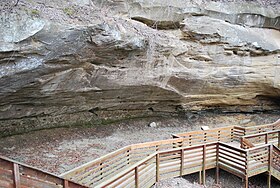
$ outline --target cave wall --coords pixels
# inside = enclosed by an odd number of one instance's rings
[[[112,119],[159,115],[175,115],[184,112],[216,111],[221,112],[242,112],[247,113],[272,111],[277,112],[280,108],[279,104],[280,82],[280,26],[279,3],[273,1],[269,4],[260,4],[260,2],[242,1],[238,3],[223,1],[178,0],[174,1],[160,0],[150,1],[146,0],[100,1],[96,0],[56,1],[33,0],[28,2],[20,1],[15,7],[12,1],[1,1],[0,53],[0,131],[2,135],[36,129],[88,123],[92,124]]]

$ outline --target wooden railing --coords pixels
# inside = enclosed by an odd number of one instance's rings
[[[26,187],[40,188],[44,187],[51,188],[80,188],[85,187],[71,181],[66,180],[55,175],[45,172],[42,171],[33,167],[17,162],[7,158],[3,157],[0,156],[0,187],[9,188],[28,188]]]
[[[243,130],[238,129],[237,128],[235,132],[235,126],[226,126],[228,127],[223,127],[206,130],[194,131],[183,133],[176,134],[172,134],[173,138],[184,138],[184,140],[187,144],[188,145],[194,145],[217,141],[230,142],[239,134],[243,136],[242,131]]]
[[[202,172],[201,181],[205,181],[205,170],[215,168],[217,163],[216,153],[217,143],[210,143],[203,145],[186,147],[182,148],[176,148],[164,151],[159,151],[155,153],[136,163],[124,171],[120,173],[116,176],[102,183],[95,187],[137,187],[151,187],[152,185],[160,180],[184,175],[196,172]]]
[[[192,144],[199,144],[209,139],[206,137],[210,137],[210,140],[214,138],[214,137],[218,139],[214,141],[221,141],[226,142],[229,137],[235,141],[239,141],[240,137],[247,135],[251,135],[261,133],[272,131],[280,129],[280,119],[274,123],[262,125],[252,126],[248,127],[234,126],[230,126],[219,128],[209,129],[211,130],[194,131],[183,133],[176,134],[172,134],[173,138],[190,138]],[[193,134],[198,134],[198,136],[194,136],[192,139]]]
[[[270,154],[270,144],[266,144],[264,145],[248,149],[247,151],[248,153],[247,152],[248,173],[248,177],[250,177],[268,171]]]
[[[100,158],[85,164],[65,173],[60,175],[60,176],[82,184],[88,186],[95,186],[109,179],[114,176],[118,173],[126,169],[132,165],[140,161],[155,152],[160,151],[166,150],[172,148],[182,147],[183,140],[185,140],[181,138],[173,139],[137,144],[127,146],[116,151],[108,154]]]
[[[278,171],[280,171],[280,152],[279,148],[278,148],[274,146],[273,145],[272,156],[272,167]]]
[[[76,182],[80,182],[85,185],[92,186],[97,185],[113,176],[117,173],[125,169],[146,157],[155,152],[164,150],[176,147],[181,147],[184,139],[180,138],[178,139],[173,139],[144,143],[140,144],[136,144],[125,147],[118,150],[102,157],[98,159],[85,164],[63,174],[60,176],[67,178]]]
[[[239,149],[237,148],[224,143],[220,143],[218,146],[218,168],[220,168],[233,174],[239,177],[243,178],[246,176],[246,172],[247,164],[246,166],[247,161],[246,161],[248,156],[245,154],[247,154],[245,150],[243,149]]]
[[[131,145],[120,149],[95,160],[78,167],[61,175],[63,177],[72,181],[81,183],[86,186],[94,187],[100,185],[100,184],[109,180],[113,177],[122,172],[126,171],[132,167],[133,165],[137,164],[147,157],[152,155],[155,153],[172,149],[180,149],[189,146],[201,145],[206,144],[213,142],[228,142],[239,141],[241,136],[243,136],[253,131],[257,131],[264,130],[268,129],[269,125],[261,125],[263,126],[248,127],[244,128],[237,126],[231,126],[219,128],[203,131],[194,131],[186,133],[172,135],[174,139],[151,142]],[[132,170],[126,175],[130,175],[134,173],[139,173]],[[268,124],[273,125],[272,129],[276,128],[279,125],[275,123],[276,124]],[[138,170],[144,168],[142,164]],[[242,156],[240,156],[234,156],[238,158]],[[227,149],[230,150],[229,147],[228,145]],[[220,146],[223,148],[224,146]],[[222,158],[226,156],[220,157]]]
[[[218,128],[208,130],[195,131],[173,135],[174,139],[164,140],[131,145],[120,149],[65,173],[59,177],[2,157],[0,157],[0,185],[7,187],[71,187],[84,187],[79,184],[89,187],[149,187],[160,180],[184,175],[199,172],[199,182],[205,185],[205,174],[207,169],[216,168],[216,179],[219,180],[219,169],[225,170],[245,180],[245,187],[248,187],[248,178],[261,173],[266,172],[280,178],[280,157],[279,149],[272,145],[277,140],[279,145],[279,121],[273,124],[242,128],[238,126],[233,126]],[[228,142],[239,141],[241,136],[242,147],[250,149],[237,148],[224,142]],[[247,135],[253,133],[253,135]],[[260,144],[260,146],[254,146]]]
[[[95,186],[109,179],[117,173],[123,170],[140,161],[146,157],[156,152],[161,151],[168,150],[174,148],[181,148],[187,146],[191,146],[205,143],[221,141],[226,142],[230,142],[237,138],[236,135],[243,135],[241,130],[232,128],[234,127],[232,126],[213,129],[208,131],[195,131],[189,132],[187,138],[177,138],[166,140],[157,141],[138,144],[134,144],[120,149],[116,151],[102,157],[98,159],[85,164],[67,172],[60,176],[82,184],[88,186]],[[178,135],[174,135],[175,138]]]
[[[270,143],[277,144],[278,147],[280,147],[280,128],[279,130],[271,131],[260,133],[249,135],[244,136],[240,138],[241,148],[246,148],[262,144],[266,144]],[[249,143],[253,144],[250,146],[247,144]]]
[[[130,166],[130,158],[131,146],[127,146],[109,154],[90,162],[78,167],[71,170],[66,173],[60,175],[60,176],[87,186],[94,186],[99,184],[107,179],[111,178],[113,176],[120,171],[124,170],[125,169],[129,166]]]
[[[278,162],[270,163],[270,157],[273,161],[276,157],[280,157],[278,153],[272,157],[270,150],[273,146],[269,144],[245,150],[236,148],[225,143],[218,142],[214,143],[210,143],[201,145],[170,149],[170,150],[156,152],[142,160],[136,163],[120,173],[96,186],[97,188],[114,187],[125,187],[129,188],[150,187],[157,182],[164,179],[176,177],[196,172],[200,172],[200,181],[205,185],[205,175],[207,169],[217,168],[216,175],[216,181],[219,181],[219,169],[225,170],[245,180],[245,187],[248,188],[248,178],[255,175],[268,171],[271,165],[277,165],[277,169],[280,167]]]
[[[244,128],[244,132],[245,134],[243,135],[249,135],[261,133],[270,131],[279,130],[280,128],[280,119],[274,123],[268,124],[263,125],[253,126],[242,128],[243,130]]]

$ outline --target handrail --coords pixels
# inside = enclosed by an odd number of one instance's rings
[[[100,158],[82,165],[60,175],[62,177],[75,181],[80,182],[84,178],[90,175],[95,176],[91,179],[94,180],[94,187],[110,178],[120,171],[124,170],[132,165],[156,151],[164,149],[163,145],[169,148],[178,147],[182,147],[182,143],[185,139],[179,138],[177,139],[173,139],[158,141],[148,142],[141,144],[133,144],[122,148],[114,152],[108,154]],[[119,158],[116,161],[115,158]],[[111,168],[114,164],[115,166]],[[91,184],[91,182],[88,183]]]
[[[119,149],[113,152],[107,154],[103,156],[92,161],[90,161],[82,165],[72,169],[66,172],[59,175],[61,177],[70,177],[77,173],[81,170],[82,170],[87,167],[91,165],[96,163],[100,163],[107,159],[107,158],[112,156],[113,155],[120,153],[122,151],[131,149],[131,145],[127,146],[126,146]]]
[[[65,179],[56,175],[28,165],[8,158],[3,156],[0,156],[0,171],[5,173],[9,178],[6,178],[1,180],[1,175],[0,178],[0,182],[5,183],[12,185],[17,188],[21,187],[28,187],[32,184],[36,184],[36,187],[60,187],[77,188],[85,188],[85,186],[81,185],[78,183],[68,180]]]
[[[225,143],[221,142],[218,143],[222,146],[225,146],[229,148],[237,151],[240,152],[246,153],[246,150],[244,149],[235,147]]]
[[[107,155],[93,161],[91,161],[81,166],[64,173],[60,176],[74,181],[81,182],[86,177],[88,185],[96,186],[103,182],[105,182],[109,180],[117,174],[122,171],[126,171],[128,169],[132,169],[133,167],[144,159],[155,154],[155,151],[159,155],[164,155],[158,152],[165,151],[177,151],[182,150],[182,148],[199,145],[203,145],[212,142],[217,143],[230,149],[234,149],[236,151],[244,153],[243,149],[236,148],[222,142],[231,142],[236,140],[236,139],[246,135],[253,131],[256,132],[268,129],[268,125],[263,125],[261,126],[256,126],[248,128],[244,128],[239,126],[231,126],[212,129],[208,131],[193,131],[186,133],[188,137],[181,137],[173,139],[150,142],[138,144],[133,144],[122,148],[114,152],[107,154]],[[278,126],[278,124],[274,123],[269,125]],[[139,169],[135,169],[135,173],[137,174]],[[131,176],[132,171],[128,172]],[[173,136],[176,137],[176,134]]]
[[[265,145],[257,146],[256,146],[252,148],[247,149],[246,151],[252,151],[256,150],[270,146],[272,144],[263,144]]]
[[[240,145],[241,148],[251,148],[255,146],[255,145],[251,143],[248,139],[244,138],[241,138]]]
[[[215,145],[217,146],[215,152],[218,147],[220,151],[218,156],[215,157],[217,161],[216,165],[213,166],[213,168],[218,167],[230,172],[240,177],[245,179],[258,173],[263,172],[263,168],[266,172],[269,168],[270,163],[268,159],[271,154],[267,151],[266,153],[267,158],[260,154],[263,151],[259,149],[264,149],[268,150],[274,146],[272,144],[267,144],[248,149],[243,149],[237,148],[225,143],[221,142],[213,142],[211,143],[198,145],[172,149],[163,151],[158,151],[131,166],[127,169],[111,179],[108,180],[97,186],[97,188],[103,188],[107,187],[125,177],[124,176],[128,175],[127,179],[132,178],[131,183],[135,182],[135,187],[138,188],[139,187],[137,181],[139,181],[139,173],[135,173],[140,170],[140,166],[151,160],[156,160],[156,165],[158,165],[158,160],[160,160],[162,156],[168,154],[167,159],[173,156],[177,153],[182,153],[178,157],[177,161],[184,161],[180,164],[183,165],[189,162],[184,158],[184,154],[181,152],[191,151],[194,149],[201,148],[203,152],[202,157],[202,161],[199,163],[203,169],[205,165],[206,155],[206,151],[204,148]],[[219,146],[234,150],[237,153],[233,154],[233,153],[226,154],[227,149],[225,150]],[[155,166],[151,166],[156,170],[158,174],[163,166],[159,166],[159,169],[155,168]],[[157,175],[158,178],[154,179],[154,183],[159,182],[159,177],[161,176]],[[182,167],[177,166],[177,171],[182,171]],[[134,170],[134,174],[127,175],[130,173],[133,172]],[[179,175],[174,174],[173,177],[179,176]],[[230,166],[230,168],[226,168],[226,166]],[[183,173],[180,173],[180,176],[183,175]],[[249,184],[246,182],[245,186]],[[230,163],[226,162],[227,159]],[[188,160],[192,160],[190,157]],[[165,161],[161,161],[162,164]],[[251,164],[257,164],[254,166]],[[276,149],[280,152],[278,148]],[[185,161],[182,160],[185,159]],[[236,160],[239,159],[239,161]]]
[[[280,130],[276,130],[272,131],[269,131],[261,133],[246,135],[242,137],[244,138],[250,138],[257,137],[269,134],[279,133],[280,131]]]
[[[232,131],[226,135],[221,135],[221,137],[217,136],[218,134],[209,134],[206,138],[203,132],[204,131],[193,131],[189,134],[191,134],[193,139],[185,138],[179,138],[157,141],[150,142],[137,144],[133,144],[122,148],[114,152],[108,154],[100,158],[82,165],[60,175],[62,177],[69,179],[73,181],[81,181],[85,177],[86,177],[90,174],[94,176],[100,180],[94,180],[97,184],[104,181],[109,178],[114,174],[116,173],[114,169],[107,166],[115,163],[112,158],[112,156],[119,155],[125,156],[126,152],[124,151],[129,150],[127,158],[128,163],[118,163],[118,166],[115,167],[115,169],[119,168],[119,171],[126,169],[140,160],[157,151],[164,150],[172,148],[181,148],[186,146],[202,144],[203,143],[207,143],[210,141],[232,141],[233,137],[233,133]],[[221,128],[216,128],[217,132],[218,133],[219,129],[224,130],[226,129],[223,127]],[[200,132],[201,135],[199,137],[194,133],[197,133]],[[232,129],[233,126],[230,126],[228,130]],[[85,175],[81,174],[85,172]]]
[[[97,186],[95,187],[97,188],[102,187],[106,187],[115,182],[116,180],[117,182],[118,177],[122,177],[123,176],[132,171],[137,167],[141,165],[149,160],[153,158],[157,155],[157,152],[155,152],[155,153],[145,158],[131,166],[127,169],[126,169],[119,174],[117,175],[119,176],[113,180],[110,180],[110,179],[104,182]]]
[[[212,142],[210,143],[206,143],[208,144],[190,146],[179,148],[175,148],[167,150],[161,151],[156,152],[138,162],[132,165],[128,168],[122,172],[117,175],[117,177],[115,177],[106,181],[101,183],[100,185],[96,186],[96,188],[102,187],[103,188],[107,187],[118,180],[119,179],[130,172],[131,172],[146,162],[154,158],[156,158],[157,155],[165,154],[173,152],[182,152],[180,151],[195,149],[208,146],[212,146],[217,144],[220,142]],[[181,155],[180,155],[181,157],[183,156]],[[206,155],[203,156],[206,157]]]
[[[266,171],[269,164],[267,159],[263,158],[263,156],[259,154],[260,149],[270,148],[272,144],[267,144],[249,149],[243,149],[237,148],[225,143],[221,142],[213,142],[211,143],[205,144],[180,148],[176,148],[168,150],[156,152],[140,161],[131,166],[127,169],[111,179],[108,180],[97,186],[99,188],[111,187],[110,185],[118,181],[125,176],[130,173],[134,171],[135,172],[139,170],[140,166],[149,161],[153,159],[157,161],[157,160],[161,159],[162,154],[170,154],[167,156],[172,157],[176,153],[180,153],[188,151],[192,151],[194,149],[201,148],[204,153],[207,151],[204,148],[215,145],[220,149],[219,156],[215,157],[217,161],[216,165],[213,166],[214,169],[218,164],[220,169],[221,168],[234,174],[242,178],[250,177],[250,176],[255,174],[248,174],[248,171],[255,170],[253,171],[261,170],[265,167]],[[130,175],[126,178],[132,178],[131,182],[139,180],[139,174],[135,173]],[[206,155],[201,153],[202,159],[203,160],[199,163],[203,169],[203,164],[206,159]],[[232,153],[228,150],[229,154],[226,154],[227,150],[225,150],[221,147],[224,147],[235,151],[237,153]],[[179,154],[177,160],[178,162],[183,160],[184,154]],[[250,161],[252,162],[256,160],[255,164],[262,164],[258,166],[260,167],[251,166],[249,162]],[[188,160],[193,160],[190,158],[186,159],[184,157],[185,161],[180,165],[188,163]],[[164,167],[159,165],[159,169],[154,169],[159,173],[161,167]],[[176,168],[178,172],[183,167],[179,167]],[[153,183],[156,183],[160,179],[155,179]],[[269,152],[265,153],[268,157]],[[179,175],[173,175],[174,178]],[[226,166],[230,166],[230,168],[226,168]],[[230,163],[226,162],[227,159]],[[165,161],[161,161],[162,164]],[[236,160],[239,159],[239,161]]]
[[[242,148],[247,145],[246,141],[254,146],[256,144],[263,143],[267,144],[269,141],[269,137],[270,135],[274,135],[277,134],[277,136],[274,136],[274,138],[273,142],[278,142],[278,147],[280,147],[280,128],[279,130],[269,131],[261,133],[260,133],[249,135],[242,136],[240,139],[241,146]],[[248,140],[250,139],[255,139],[253,140],[258,142],[257,143],[253,143],[253,141]],[[263,141],[259,138],[264,137],[264,141]]]

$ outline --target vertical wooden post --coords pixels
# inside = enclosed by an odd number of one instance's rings
[[[219,143],[217,143],[216,148],[216,184],[219,184]]]
[[[20,182],[20,176],[19,169],[19,165],[15,163],[13,163],[13,171],[14,185],[15,188],[20,188],[21,187]]]
[[[267,186],[269,188],[271,188],[271,172],[268,173]]]
[[[244,188],[249,188],[249,186],[248,175],[246,175],[244,183]]]
[[[63,188],[69,188],[69,184],[68,180],[65,180],[64,178],[63,184]]]
[[[278,131],[278,148],[280,148],[280,131]]]
[[[244,143],[243,145],[244,139],[243,137],[240,137],[240,146],[243,150],[244,148]]]
[[[206,180],[206,146],[204,143],[203,148],[203,184],[204,186],[206,182],[205,178]]]
[[[135,167],[135,188],[139,188],[139,174],[138,167]]]
[[[202,184],[202,171],[199,171],[199,184]]]
[[[274,145],[270,144],[269,149],[269,162],[268,160],[269,164],[268,166],[269,174],[269,188],[270,188],[271,184],[271,172],[272,168],[273,156],[273,146]]]
[[[249,164],[248,166],[249,160],[248,162],[249,158],[249,151],[247,151],[245,155],[246,159],[245,160],[245,176],[244,181],[245,179],[244,184],[244,188],[248,188],[249,186],[249,181],[248,172]]]
[[[156,157],[156,182],[159,182],[160,176],[159,169],[159,165],[160,161],[159,154],[157,154]]]
[[[180,158],[181,156],[181,161],[180,172],[180,176],[183,176],[184,166],[184,149],[181,149],[181,154]]]
[[[268,133],[266,133],[265,136],[265,144],[268,144]]]
[[[268,178],[267,182],[268,180],[267,185],[268,183],[268,188],[271,188],[271,171],[272,165],[273,155],[272,157],[273,153],[273,146],[274,145],[270,144],[268,150],[269,148],[268,159]]]

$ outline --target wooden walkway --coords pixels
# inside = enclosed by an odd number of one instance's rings
[[[173,139],[130,145],[62,174],[58,177],[54,175],[15,161],[0,156],[0,187],[8,188],[12,187],[21,188],[33,187],[38,188],[42,187],[47,188],[57,188],[104,187],[112,187],[143,188],[150,187],[160,180],[176,177],[199,172],[199,183],[205,184],[206,170],[211,169],[216,169],[216,181],[219,182],[219,173],[220,169],[227,171],[243,179],[245,188],[248,188],[248,179],[253,176],[263,173],[267,173],[268,177],[268,187],[271,187],[270,183],[272,176],[280,181],[280,120],[272,124],[262,125],[249,127],[231,126],[202,131],[195,131],[177,134],[172,134]]]
[[[280,181],[280,153],[279,149],[280,139],[280,120],[272,124],[262,125],[249,127],[231,126],[202,131],[195,131],[177,134],[173,134],[173,139],[130,145],[76,168],[61,175],[62,177],[89,187],[134,187],[138,188],[146,187],[150,187],[157,182],[164,179],[176,177],[199,172],[199,182],[205,185],[205,174],[208,169],[216,169],[216,181],[219,182],[219,170],[222,169],[236,175],[244,180],[244,187],[248,188],[248,179],[253,176],[263,173],[268,173],[268,187],[270,187],[271,175]]]

